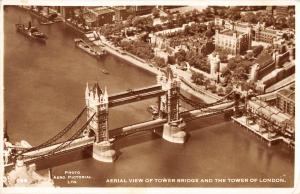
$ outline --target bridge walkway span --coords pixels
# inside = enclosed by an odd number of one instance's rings
[[[130,89],[125,92],[122,92],[110,95],[108,98],[108,100],[109,102],[114,100],[129,97],[127,96],[137,95],[141,94],[155,91],[160,90],[162,89],[161,85],[154,85],[152,86],[146,87],[133,90]]]

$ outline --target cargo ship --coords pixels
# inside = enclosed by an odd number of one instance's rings
[[[15,24],[16,28],[16,31],[20,33],[33,40],[37,40],[37,41],[45,43],[48,37],[43,33],[39,31],[39,29],[37,27],[31,26],[31,22],[30,21],[27,27],[23,24]]]

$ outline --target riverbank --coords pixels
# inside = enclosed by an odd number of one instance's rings
[[[105,50],[111,54],[120,58],[130,63],[131,64],[143,69],[147,71],[153,73],[151,74],[157,75],[160,73],[159,69],[155,68],[152,64],[148,63],[142,59],[133,56],[130,53],[123,51],[120,52],[120,50],[111,44],[102,36],[101,37],[101,41],[102,45],[101,45]],[[94,41],[93,43],[98,46]]]
[[[202,93],[194,91],[193,89],[186,84],[184,83],[181,84],[181,89],[195,97],[205,102],[206,103],[212,103],[216,102],[216,99],[210,97]]]
[[[100,40],[92,41],[91,42],[95,45],[99,47],[100,46],[101,47],[111,54],[120,58],[130,63],[131,64],[143,69],[156,75],[160,74],[160,70],[150,63],[149,63],[142,59],[118,48],[117,48],[108,41],[106,39],[104,36],[100,36]],[[190,77],[190,75],[186,75],[189,73],[177,69],[177,71],[176,72],[182,81],[181,88],[188,93],[193,96],[205,102],[206,103],[211,103],[215,102],[220,99],[222,98],[218,96],[211,94],[207,94],[207,92],[203,91],[198,91],[193,88],[195,87],[191,87],[192,83],[185,83],[189,81],[187,81],[187,77]]]
[[[189,93],[198,98],[202,100],[206,103],[213,103],[221,99],[223,97],[221,97],[206,90],[200,86],[198,86],[192,82],[191,77],[191,76],[188,72],[177,69],[177,72],[180,78],[182,85],[182,89],[186,90],[184,91],[189,91]]]
[[[97,41],[91,39],[86,36],[92,44],[94,44],[96,48],[100,47],[104,49],[109,53],[121,59],[126,61],[130,64],[134,65],[151,73],[157,76],[160,72],[159,68],[148,62],[132,54],[121,49],[116,47],[103,36],[100,36],[100,40],[95,40]],[[207,91],[200,91],[194,87],[190,86],[194,86],[190,79],[191,75],[189,73],[178,70],[175,72],[182,78],[184,78],[184,81],[182,81],[181,88],[188,93],[193,96],[205,102],[206,103],[212,103],[220,99],[217,95],[211,94]],[[79,28],[71,22],[67,20],[64,21],[65,25],[69,27],[83,36],[87,35],[86,34],[83,30]],[[42,20],[46,18],[42,13],[40,14],[37,12],[31,10],[26,7],[18,7],[20,8],[26,11],[26,10],[30,12],[29,13],[33,14],[37,17]],[[93,38],[93,34],[89,34],[92,36]]]

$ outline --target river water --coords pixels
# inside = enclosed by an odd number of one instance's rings
[[[150,133],[137,134],[123,139],[117,143],[116,147],[120,154],[118,160],[112,164],[103,163],[95,161],[91,158],[70,163],[53,168],[53,175],[63,177],[67,171],[84,176],[89,176],[82,179],[55,179],[55,185],[64,187],[79,186],[113,187],[118,186],[143,187],[147,186],[154,187],[181,186],[198,187],[289,187],[293,186],[294,162],[294,153],[284,145],[280,144],[269,147],[259,139],[231,121],[224,121],[221,115],[209,118],[197,120],[188,123],[187,130],[190,136],[186,144],[180,145],[169,143]],[[130,88],[138,88],[155,84],[156,80],[153,75],[113,56],[109,55],[98,61],[75,47],[73,40],[77,35],[62,23],[48,26],[39,26],[37,21],[24,11],[9,6],[4,13],[4,88],[4,116],[8,123],[8,133],[12,142],[19,141],[25,139],[33,145],[38,145],[54,135],[68,124],[81,110],[85,106],[84,97],[86,82],[91,83],[97,81],[101,87],[107,86],[109,94],[126,90]],[[110,110],[109,119],[109,127],[113,128],[152,119],[146,108],[149,104],[155,103],[155,98],[137,103],[121,106]],[[50,37],[46,45],[31,41],[15,31],[14,23],[27,22],[30,20]],[[111,73],[107,75],[101,72],[102,67],[106,69]],[[131,182],[137,178],[142,182]],[[171,180],[163,182],[163,178]],[[243,183],[235,183],[239,180]]]

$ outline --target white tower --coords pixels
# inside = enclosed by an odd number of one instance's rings
[[[209,56],[210,70],[210,74],[212,78],[213,79],[217,79],[218,71],[219,73],[220,60],[219,55],[213,55],[213,54]]]

